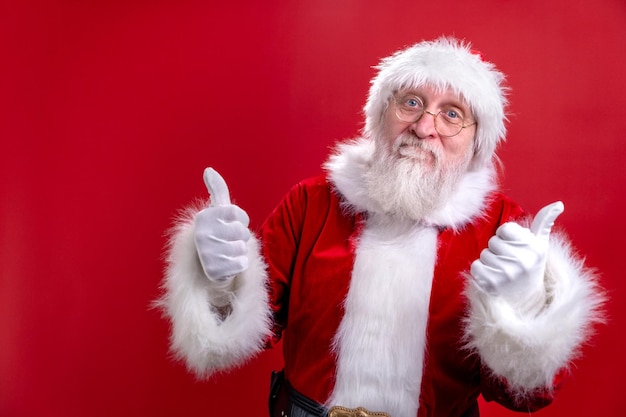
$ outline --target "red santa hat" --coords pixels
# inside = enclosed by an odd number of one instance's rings
[[[461,95],[469,105],[477,122],[477,131],[475,141],[475,166],[481,166],[491,160],[499,142],[505,138],[505,113],[507,88],[503,84],[505,76],[491,63],[484,61],[479,54],[471,50],[470,44],[453,38],[443,37],[432,41],[424,41],[397,52],[381,61],[377,67],[378,73],[372,80],[367,102],[364,108],[366,120],[365,131],[366,135],[376,131],[380,126],[383,114],[388,105],[393,94],[402,88],[415,88],[427,84],[437,88],[452,88],[456,93]]]

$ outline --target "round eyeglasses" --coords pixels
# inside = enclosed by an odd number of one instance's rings
[[[395,105],[395,114],[398,119],[404,122],[411,123],[417,122],[426,113],[434,117],[434,123],[435,129],[440,136],[447,137],[457,136],[464,128],[477,124],[476,120],[466,125],[461,111],[458,107],[452,106],[445,107],[436,114],[426,110],[423,100],[419,97],[411,94],[407,94],[399,97],[394,97]]]

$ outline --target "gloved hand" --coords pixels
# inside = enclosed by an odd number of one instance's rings
[[[549,236],[555,220],[564,210],[563,202],[556,202],[542,208],[535,217],[529,230],[516,223],[511,222],[501,225],[497,230],[495,235],[489,241],[488,248],[482,251],[479,259],[472,263],[470,271],[478,287],[488,294],[502,296],[510,303],[526,310],[543,307],[546,295],[544,283],[544,278],[549,242]]]
[[[247,242],[251,235],[248,228],[249,218],[246,212],[230,202],[229,190],[223,178],[212,168],[206,168],[204,172],[204,181],[211,198],[211,203],[209,207],[196,214],[194,228],[194,239],[199,258],[206,276],[217,282],[227,284],[237,274],[248,268]]]

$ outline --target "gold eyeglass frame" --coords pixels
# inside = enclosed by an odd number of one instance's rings
[[[458,132],[450,135],[447,135],[440,132],[437,126],[437,122],[438,116],[443,112],[434,113],[430,111],[426,110],[425,106],[415,120],[409,121],[401,117],[398,113],[400,109],[401,105],[397,96],[394,96],[394,113],[397,118],[401,121],[407,123],[415,123],[419,121],[424,115],[426,113],[433,116],[435,129],[440,136],[445,137],[452,137],[456,136],[461,133],[462,130],[473,125],[477,124],[477,120],[465,125],[465,118],[461,117],[462,122]],[[410,94],[406,94],[400,98],[413,97],[418,100],[424,105],[424,101],[418,96]]]

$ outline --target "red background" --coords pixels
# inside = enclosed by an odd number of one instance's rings
[[[270,369],[280,367],[280,351],[267,352],[238,371],[207,382],[197,381],[167,355],[167,324],[149,304],[159,293],[164,235],[175,212],[193,199],[206,196],[200,175],[207,164],[216,167],[228,180],[234,200],[249,211],[254,228],[295,181],[318,172],[334,140],[355,136],[362,124],[360,112],[378,59],[407,44],[445,34],[465,38],[508,75],[512,101],[508,140],[500,153],[506,167],[503,188],[531,212],[556,199],[564,200],[566,211],[558,220],[590,265],[597,267],[612,298],[608,308],[611,317],[577,363],[575,374],[553,406],[536,414],[542,416],[623,416],[623,332],[625,316],[621,260],[625,247],[624,205],[626,108],[626,4],[623,0],[419,1],[221,1],[5,1],[0,10],[1,67],[0,72],[0,193],[0,416],[121,416],[264,415]],[[515,415],[490,403],[482,408],[485,417]],[[257,105],[254,112],[239,114],[240,103]]]

